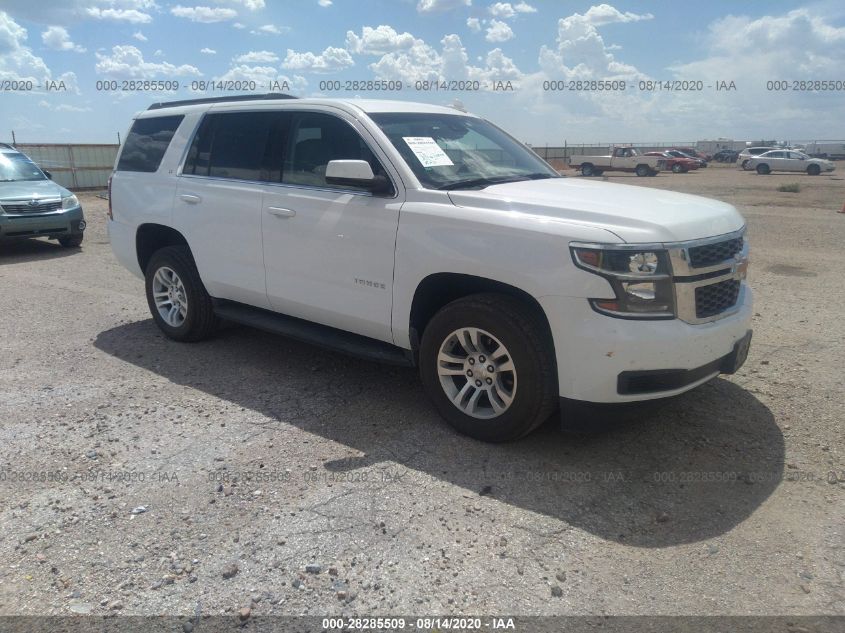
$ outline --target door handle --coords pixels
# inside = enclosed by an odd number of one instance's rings
[[[197,195],[191,194],[181,194],[180,199],[185,202],[192,204],[197,204],[201,201],[201,197]]]
[[[296,211],[291,209],[276,207],[267,207],[268,212],[273,215],[277,217],[286,218],[290,218],[296,216]]]

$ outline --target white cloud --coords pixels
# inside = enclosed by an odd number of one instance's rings
[[[471,6],[473,0],[419,0],[417,7],[417,11],[421,13],[432,13],[446,11]]]
[[[148,41],[148,39],[141,31],[137,31],[131,36],[136,40],[144,42]]]
[[[214,55],[218,52],[215,50],[207,47],[200,49],[200,53],[208,55]]]
[[[279,60],[278,56],[274,53],[270,51],[251,51],[237,57],[232,60],[236,63],[274,63]]]
[[[333,4],[332,0],[318,0],[319,7],[320,6],[326,8],[331,6]]]
[[[322,73],[336,72],[354,66],[354,61],[348,51],[342,48],[329,46],[321,54],[317,55],[311,52],[299,53],[289,49],[281,67],[295,70],[301,70]]]
[[[139,79],[152,79],[164,77],[191,76],[201,76],[202,74],[196,67],[186,64],[177,66],[168,62],[146,62],[140,50],[130,45],[119,45],[113,47],[110,55],[96,52],[97,62],[94,68],[98,74],[116,78]]]
[[[388,25],[381,25],[375,28],[364,26],[360,37],[352,31],[347,32],[346,42],[347,48],[351,53],[376,55],[410,48],[415,42],[414,36],[407,32],[400,34]]]
[[[26,29],[17,24],[6,12],[0,12],[0,79],[10,79],[31,80],[37,83],[50,76],[50,70],[42,59],[32,53],[30,48],[25,45],[28,35]]]
[[[487,9],[492,16],[499,18],[507,19],[515,17],[519,13],[536,13],[537,9],[525,2],[520,2],[516,5],[504,2],[496,2]]]
[[[125,9],[90,7],[86,10],[88,16],[96,19],[118,21],[123,21],[135,24],[144,24],[152,22],[152,16],[148,13],[135,9]]]
[[[483,66],[470,65],[468,55],[458,35],[452,34],[444,37],[440,42],[441,48],[440,52],[419,38],[409,50],[385,54],[369,67],[378,78],[385,79],[394,79],[413,82],[420,80],[436,81],[459,80],[498,81],[519,80],[523,75],[511,59],[504,55],[500,49],[494,49],[485,57]]]
[[[265,8],[265,0],[231,0],[231,1],[241,5],[247,9],[251,11],[257,11]]]
[[[37,104],[41,107],[58,112],[88,112],[92,111],[92,108],[87,106],[76,106],[69,104],[62,104],[54,105],[46,100],[42,100]]]
[[[60,26],[50,26],[46,31],[42,32],[41,37],[45,46],[54,50],[65,51],[71,51],[81,53],[86,51],[85,47],[75,44],[71,40],[69,34],[65,28]]]
[[[621,23],[634,22],[653,19],[653,15],[649,13],[643,14],[637,14],[630,12],[623,13],[611,5],[605,4],[593,6],[583,15],[575,14],[571,18],[583,19],[596,26],[614,23]]]
[[[283,30],[273,24],[266,24],[261,26],[256,29],[251,31],[252,34],[257,34],[280,35]],[[238,28],[244,28],[243,25],[234,25]]]
[[[495,19],[491,19],[488,24],[485,39],[489,42],[504,42],[514,38],[514,33],[510,26],[506,23]]]
[[[213,8],[204,6],[187,7],[180,5],[171,8],[171,14],[177,17],[188,19],[194,22],[205,23],[213,23],[225,21],[233,19],[237,17],[237,13],[234,9],[217,7]]]
[[[481,28],[481,22],[478,18],[472,17],[467,19],[466,23],[468,28],[473,32],[476,33],[480,32]]]

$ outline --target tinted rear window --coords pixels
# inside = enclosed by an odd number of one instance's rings
[[[176,130],[179,126],[184,117],[180,115],[174,116],[137,119],[131,129],[127,138],[117,166],[117,171],[156,172]]]

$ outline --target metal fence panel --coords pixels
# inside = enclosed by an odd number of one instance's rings
[[[27,155],[44,169],[51,172],[54,181],[70,190],[99,189],[106,188],[109,176],[112,170],[119,146],[115,144],[29,144],[17,143],[16,148]]]

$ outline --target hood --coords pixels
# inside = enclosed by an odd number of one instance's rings
[[[71,194],[65,189],[51,180],[41,180],[39,181],[24,181],[0,182],[0,205],[5,200],[26,200],[43,198],[54,199]]]
[[[539,218],[550,218],[593,226],[610,231],[629,243],[686,241],[729,233],[741,229],[746,224],[739,212],[730,204],[702,197],[651,188],[572,178],[560,178],[509,183],[490,186],[480,191],[450,191],[449,195],[454,205],[461,207],[479,207],[505,211],[519,212]]]

